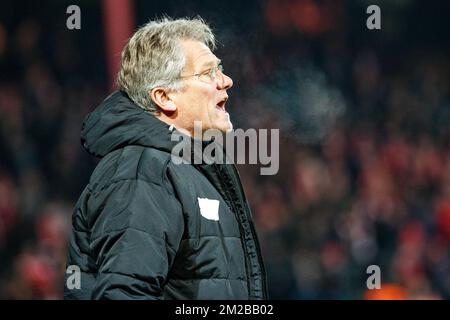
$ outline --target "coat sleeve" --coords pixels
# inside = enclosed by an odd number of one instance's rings
[[[92,299],[163,299],[163,288],[183,234],[184,222],[180,201],[163,186],[140,180],[121,180],[99,192],[93,199],[97,208],[98,215],[92,226],[91,249],[96,261],[98,272],[92,294]]]

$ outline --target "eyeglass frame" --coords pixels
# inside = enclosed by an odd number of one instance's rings
[[[199,80],[206,83],[205,81],[200,80],[200,76],[207,75],[213,70],[216,70],[213,78],[211,78],[211,81],[207,83],[212,83],[217,80],[217,76],[218,76],[220,72],[222,79],[224,75],[223,70],[224,72],[224,70],[222,62],[220,62],[217,66],[210,68],[207,69],[201,72],[190,75],[182,76],[181,76],[177,79],[186,79],[192,77],[197,77]]]

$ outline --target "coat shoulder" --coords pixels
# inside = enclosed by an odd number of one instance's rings
[[[97,165],[91,176],[89,183],[89,189],[93,192],[99,191],[112,183],[122,180],[141,180],[149,183],[163,186],[165,184],[167,167],[170,161],[170,154],[153,148],[135,145],[129,145],[110,153],[102,159]]]

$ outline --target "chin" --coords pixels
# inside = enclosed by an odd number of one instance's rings
[[[226,134],[231,132],[233,130],[233,126],[231,122],[228,122],[228,123],[217,126],[216,127],[217,130],[221,131],[221,132]]]
[[[226,133],[229,133],[233,131],[233,125],[232,124],[222,132]]]

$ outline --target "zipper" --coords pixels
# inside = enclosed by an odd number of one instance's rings
[[[251,232],[254,240],[257,251],[256,253],[257,255],[262,274],[263,296],[264,299],[267,299],[267,289],[266,272],[263,259],[261,254],[261,250],[259,242],[254,225],[252,218],[250,215],[250,209],[246,210],[244,207],[245,214],[249,223]],[[242,202],[245,204],[243,205],[248,207],[248,204],[240,178],[239,173],[236,167],[232,165],[234,173],[237,177],[236,182],[240,189],[239,192],[243,197]]]
[[[245,196],[243,187],[239,177],[239,174],[236,167],[232,165],[233,172],[228,172],[227,168],[224,168],[225,173],[229,176],[231,180],[231,184],[237,186],[239,189],[237,195],[238,200],[242,203],[245,217],[250,227],[250,231],[252,236],[253,241],[255,244],[257,260],[261,269],[261,279],[263,298],[267,300],[267,292],[266,273],[263,260],[261,254],[260,244],[259,243],[251,216],[249,210],[244,206],[247,206],[247,201]],[[244,236],[243,243],[244,252],[246,255],[247,274],[249,279],[251,279],[249,272],[248,264],[247,260],[248,254],[247,248],[245,244],[245,234],[242,230],[243,227],[238,216],[239,224],[241,232]],[[235,206],[233,200],[231,204],[235,213],[238,214]],[[226,188],[227,194],[231,201],[233,199],[229,195],[230,192],[228,188]],[[242,199],[239,198],[239,195],[242,195]],[[222,183],[221,179],[219,183]],[[249,294],[251,292],[249,288]],[[221,169],[217,170],[220,172]]]
[[[226,194],[227,201],[231,207],[232,210],[238,223],[240,232],[243,238],[241,239],[241,243],[244,253],[244,259],[247,276],[247,288],[249,297],[250,299],[251,289],[250,285],[251,277],[249,265],[247,248],[245,244],[245,235],[242,224],[238,211],[230,194],[229,188],[226,185],[224,189],[223,186],[222,179],[218,179],[220,184],[221,184],[222,188]],[[222,176],[221,169],[220,167],[215,164],[214,165],[215,169],[218,173],[220,177]]]

